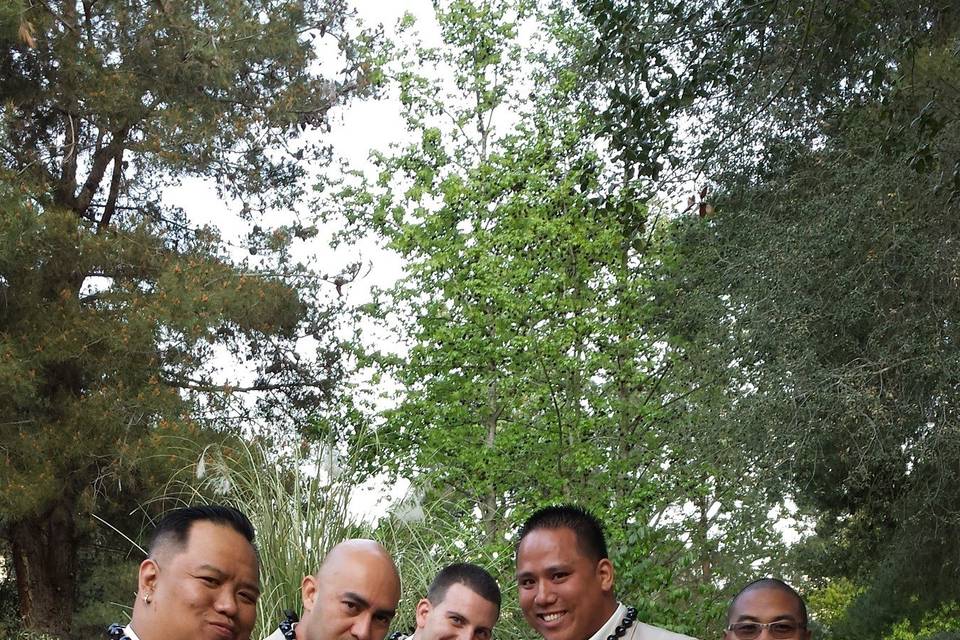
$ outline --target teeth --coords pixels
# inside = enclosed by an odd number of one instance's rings
[[[543,620],[547,622],[551,622],[556,620],[560,618],[563,614],[562,612],[558,613],[544,614],[542,617]]]

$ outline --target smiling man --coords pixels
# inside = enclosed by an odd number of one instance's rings
[[[528,623],[546,640],[691,640],[685,636],[636,621],[636,610],[617,601],[614,590],[615,570],[609,558],[601,525],[590,513],[576,506],[567,505],[543,508],[530,516],[521,529],[516,549],[516,568],[520,606]]]
[[[439,572],[428,589],[427,596],[419,601],[416,608],[416,632],[406,640],[490,640],[493,628],[499,617],[501,602],[501,592],[494,578],[484,568],[468,563],[457,563],[446,567]],[[398,640],[403,637],[395,633],[392,637]]]
[[[259,572],[252,525],[243,514],[229,507],[210,505],[177,509],[163,516],[152,536],[148,548],[148,557],[139,567],[137,599],[134,604],[131,622],[127,627],[110,626],[110,638],[133,640],[248,640],[256,618],[256,604],[259,597]]]
[[[400,583],[398,571],[387,550],[376,541],[365,539],[352,539],[337,544],[327,555],[316,574],[304,577],[301,584],[303,611],[302,619],[297,623],[292,615],[266,640],[383,640],[395,615],[400,595]]]
[[[776,578],[764,578],[750,583],[739,592],[730,605],[725,636],[725,640],[755,640],[764,635],[765,639],[787,640],[811,640],[811,631],[807,628],[808,620],[806,605],[800,595],[786,583]]]

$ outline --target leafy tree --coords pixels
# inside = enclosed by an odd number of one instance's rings
[[[955,99],[957,8],[954,3],[922,3],[905,0],[837,3],[713,1],[583,0],[575,3],[583,29],[577,61],[586,95],[595,95],[604,137],[613,151],[642,160],[637,169],[648,192],[672,189],[671,179],[690,178],[706,182],[715,193],[697,207],[702,217],[718,206],[717,219],[676,221],[681,246],[671,277],[679,294],[697,313],[670,310],[673,321],[684,321],[705,362],[736,367],[738,383],[707,402],[699,396],[693,408],[721,418],[724,428],[700,434],[720,447],[736,441],[770,491],[793,496],[817,524],[817,535],[795,554],[794,570],[823,587],[828,578],[846,577],[865,587],[836,628],[841,635],[873,637],[904,614],[912,620],[956,595],[955,511],[957,438],[955,426],[956,322],[953,251],[958,184]]]
[[[606,139],[615,151],[638,160],[637,171],[662,189],[674,178],[713,178],[725,168],[735,169],[777,156],[780,149],[814,144],[824,132],[824,123],[841,116],[850,105],[879,100],[894,84],[908,61],[924,41],[947,43],[955,27],[956,9],[949,3],[924,3],[905,0],[845,3],[759,0],[577,0],[571,20],[579,20],[583,30],[577,66],[585,80],[584,91],[603,100],[597,101]]]
[[[606,158],[598,149],[593,105],[582,102],[567,43],[576,40],[575,28],[522,2],[449,2],[437,9],[444,45],[441,49],[412,48],[396,76],[414,144],[375,154],[376,180],[355,179],[332,200],[354,234],[375,231],[407,260],[406,277],[368,309],[377,316],[398,319],[396,331],[412,343],[408,358],[380,361],[402,387],[398,407],[385,413],[377,437],[391,454],[385,462],[392,472],[414,478],[428,500],[439,497],[462,527],[462,538],[484,540],[497,555],[509,558],[513,525],[543,503],[573,499],[599,512],[609,526],[622,597],[638,605],[644,618],[698,633],[712,623],[722,602],[716,582],[742,576],[744,556],[766,567],[778,558],[777,541],[763,508],[745,511],[739,504],[759,501],[761,492],[744,492],[745,459],[726,467],[737,455],[698,440],[694,423],[683,415],[702,385],[684,359],[684,345],[659,301],[673,284],[659,282],[661,265],[675,259],[662,251],[662,225],[639,198],[638,184],[627,167],[638,159]],[[534,31],[545,43],[541,50],[521,46],[520,30]],[[426,68],[450,69],[448,84],[413,70]],[[533,76],[529,86],[517,75],[522,60]]]
[[[956,602],[946,603],[938,609],[925,614],[919,624],[915,625],[905,620],[894,625],[890,633],[884,636],[884,640],[949,640],[960,635],[960,607]]]
[[[958,69],[949,34],[956,31],[952,7],[928,15],[925,8],[907,11],[911,3],[881,3],[898,23],[884,24],[882,32],[915,34],[910,44],[852,38],[851,65],[871,60],[884,70],[878,86],[855,85],[857,100],[846,105],[843,77],[826,74],[839,84],[797,85],[797,101],[819,98],[798,112],[811,120],[775,109],[764,117],[783,125],[784,139],[760,138],[756,153],[739,168],[721,163],[713,177],[718,184],[717,218],[677,223],[688,269],[683,287],[716,305],[702,318],[705,325],[727,323],[732,338],[716,353],[722,362],[736,362],[748,383],[736,402],[741,418],[734,423],[740,442],[761,444],[751,453],[769,473],[770,486],[792,495],[816,520],[816,535],[797,550],[796,566],[818,586],[843,576],[864,587],[834,630],[839,637],[874,637],[903,617],[913,620],[957,597],[955,496],[959,495],[954,460],[960,443],[956,429],[956,267],[952,247],[957,241],[957,122],[951,106]],[[812,24],[827,28],[821,17],[808,17]]]
[[[300,182],[308,163],[324,159],[323,146],[300,132],[323,124],[326,112],[342,99],[370,92],[376,79],[365,36],[358,40],[347,35],[347,13],[342,2],[66,2],[6,3],[0,18],[0,203],[0,401],[7,409],[0,437],[0,525],[10,546],[24,625],[63,636],[70,634],[77,593],[77,549],[91,534],[88,517],[131,489],[136,496],[152,484],[158,436],[173,432],[195,440],[212,426],[238,429],[251,415],[251,403],[236,401],[243,391],[256,391],[258,414],[271,421],[301,419],[322,409],[341,376],[340,352],[334,336],[335,306],[317,303],[322,274],[312,274],[289,258],[290,244],[315,232],[299,225],[254,227],[245,260],[213,228],[190,228],[185,212],[162,205],[162,189],[188,175],[214,178],[222,195],[238,197],[247,220],[265,219],[272,207],[290,207],[302,193]],[[335,39],[347,64],[334,80],[317,75],[315,39]],[[226,382],[217,377],[215,359],[225,354],[250,361],[252,380]],[[297,348],[309,337],[315,356]]]

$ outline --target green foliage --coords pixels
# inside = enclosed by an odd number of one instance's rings
[[[357,40],[346,35],[347,15],[340,3],[310,0],[291,3],[264,0],[256,2],[162,2],[152,5],[123,2],[93,4],[81,14],[69,1],[56,8],[35,5],[23,15],[36,29],[36,46],[6,47],[0,62],[4,77],[13,79],[0,90],[3,118],[16,145],[6,146],[2,166],[45,184],[58,202],[86,209],[100,182],[76,185],[79,156],[90,156],[90,176],[97,176],[118,154],[133,165],[126,170],[127,192],[154,202],[157,177],[191,174],[213,177],[225,192],[235,196],[258,196],[265,204],[292,203],[298,192],[297,179],[305,170],[300,161],[323,158],[319,145],[305,144],[281,154],[265,151],[294,142],[296,130],[323,123],[327,110],[343,98],[372,90],[367,35]],[[316,38],[339,38],[347,63],[337,81],[315,76],[312,67],[317,58]],[[46,153],[49,141],[62,138],[65,147],[52,155]]]
[[[148,499],[157,477],[168,474],[160,440],[170,433],[206,443],[211,428],[237,430],[245,421],[264,420],[272,429],[287,429],[323,411],[342,375],[337,302],[324,304],[319,288],[326,277],[293,262],[290,251],[311,230],[269,219],[270,207],[292,205],[300,195],[307,164],[327,157],[318,140],[300,134],[323,124],[333,104],[373,91],[377,76],[373,34],[348,35],[349,14],[338,1],[264,2],[97,2],[5,3],[0,19],[0,237],[0,401],[7,410],[0,438],[0,518],[24,597],[20,604],[26,627],[66,635],[87,633],[71,625],[78,589],[97,599],[110,590],[85,562],[117,563],[109,554],[88,556],[80,568],[77,547],[100,540],[88,515],[129,513],[129,503]],[[211,178],[221,193],[242,199],[241,216],[257,221],[244,248],[230,246],[213,228],[192,228],[185,213],[162,204],[163,189],[189,175]],[[336,81],[317,75],[317,38],[337,40],[344,68]],[[250,382],[225,381],[215,365],[226,357],[248,363]],[[249,249],[250,259],[237,259],[237,249]],[[300,355],[306,341],[316,355]]]
[[[596,107],[611,149],[634,162],[638,174],[652,181],[651,192],[673,185],[676,178],[714,176],[720,168],[736,169],[763,159],[776,162],[778,140],[787,148],[813,144],[823,131],[824,120],[840,117],[849,105],[881,99],[908,66],[904,66],[923,41],[949,42],[956,19],[956,7],[908,0],[809,3],[798,0],[784,2],[721,0],[577,0],[575,19],[581,21],[578,64],[582,71],[582,91]]]
[[[863,588],[858,586],[846,577],[840,577],[805,595],[810,617],[817,623],[817,636],[823,638],[832,638],[836,637],[833,631],[844,619],[850,606],[857,597],[863,592]]]
[[[904,620],[894,625],[889,633],[884,636],[884,640],[948,640],[952,637],[960,635],[960,605],[956,602],[946,603],[936,610],[927,612],[918,624],[912,624],[909,620]]]
[[[391,473],[413,478],[426,503],[440,498],[451,521],[461,521],[455,538],[470,546],[480,540],[491,557],[509,558],[515,527],[534,509],[548,502],[577,501],[601,514],[609,529],[621,598],[639,606],[643,619],[699,635],[712,628],[725,603],[720,582],[730,585],[779,565],[781,540],[767,516],[772,500],[753,484],[749,460],[700,436],[691,408],[706,390],[667,316],[660,301],[672,284],[661,282],[660,268],[677,260],[662,241],[665,225],[640,199],[641,190],[622,159],[608,160],[599,151],[591,106],[572,99],[569,50],[555,50],[555,43],[576,41],[575,28],[518,2],[455,2],[439,6],[437,16],[445,46],[438,50],[412,46],[398,64],[397,79],[414,143],[374,154],[376,179],[352,175],[333,201],[348,225],[344,239],[374,231],[406,260],[406,277],[367,308],[379,319],[398,319],[391,328],[412,345],[405,359],[371,357],[370,364],[401,384],[397,407],[384,412],[377,436],[389,455],[385,463]],[[452,84],[415,72],[427,65],[451,70]],[[530,65],[535,87],[523,86],[516,72],[518,59]],[[517,34],[525,29],[542,48],[522,44]],[[710,428],[724,428],[715,406]],[[728,379],[721,366],[712,368],[713,379]],[[508,568],[500,577],[514,582]]]
[[[736,363],[743,384],[733,400],[737,413],[731,431],[765,475],[769,489],[791,495],[816,524],[815,535],[795,550],[794,564],[819,589],[845,577],[862,588],[841,617],[828,623],[837,638],[875,637],[903,617],[913,620],[957,597],[956,497],[960,492],[955,461],[960,445],[956,428],[957,307],[955,245],[958,239],[954,177],[960,142],[952,97],[959,70],[954,50],[942,42],[956,28],[949,10],[921,29],[899,10],[910,3],[899,3],[884,31],[919,33],[908,48],[882,39],[879,49],[854,37],[851,65],[883,62],[885,79],[877,87],[853,86],[858,102],[842,105],[842,68],[825,67],[824,77],[803,76],[807,59],[798,62],[798,87],[785,90],[816,121],[792,119],[792,112],[773,109],[767,116],[786,127],[775,136],[756,138],[757,154],[719,163],[712,177],[718,185],[716,219],[677,221],[681,271],[674,276],[680,290],[699,303],[701,327],[723,326],[729,338],[708,343],[718,363]],[[792,135],[812,125],[803,144]],[[811,29],[829,28],[814,15]]]

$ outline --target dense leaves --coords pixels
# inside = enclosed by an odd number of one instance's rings
[[[324,303],[318,288],[325,276],[293,263],[289,248],[312,231],[266,218],[270,207],[292,205],[301,194],[306,161],[323,161],[323,146],[300,132],[323,125],[327,110],[345,98],[370,92],[376,78],[365,35],[347,35],[348,13],[341,2],[84,2],[5,3],[0,18],[0,401],[6,409],[0,440],[0,524],[9,543],[24,625],[62,635],[86,633],[72,626],[79,546],[96,538],[88,514],[121,509],[162,489],[158,437],[167,433],[203,441],[212,427],[239,430],[244,422],[264,417],[274,429],[288,428],[322,411],[343,374],[336,333],[337,303]],[[221,195],[237,197],[241,216],[256,219],[246,260],[212,228],[191,226],[188,213],[163,205],[163,188],[190,174],[215,179]],[[320,41],[333,41],[346,67],[333,79],[316,74]],[[218,364],[247,361],[248,372],[224,379]],[[254,400],[240,400],[243,390],[259,392]]]
[[[743,460],[699,433],[701,429],[726,427],[718,420],[702,425],[687,416],[694,398],[706,393],[660,303],[677,289],[661,278],[661,267],[676,260],[662,242],[664,224],[642,201],[625,165],[636,163],[599,154],[593,109],[576,98],[570,50],[554,51],[553,42],[576,39],[575,26],[509,1],[441,4],[436,13],[446,45],[441,49],[409,48],[397,74],[414,144],[374,154],[378,176],[343,189],[333,201],[348,223],[348,234],[375,231],[407,260],[406,276],[367,310],[392,324],[412,345],[406,357],[373,360],[401,386],[397,407],[384,412],[377,437],[390,455],[381,460],[394,473],[414,479],[424,501],[440,499],[459,525],[466,546],[481,540],[500,557],[510,558],[510,540],[517,522],[545,502],[576,501],[604,515],[618,567],[618,593],[638,607],[644,619],[701,635],[711,629],[724,603],[715,579],[741,582],[751,561],[761,568],[778,564],[781,543],[768,518],[771,499],[753,487]],[[412,71],[428,64],[452,70],[450,85]],[[526,87],[516,72],[517,60],[527,60],[536,88]],[[530,30],[549,43],[541,48],[522,44],[520,32]],[[721,386],[729,376],[721,366],[708,382]],[[514,581],[507,561],[500,577]]]
[[[814,585],[826,590],[833,579],[846,578],[860,586],[844,618],[831,627],[838,637],[874,637],[902,616],[914,619],[957,597],[956,517],[958,432],[956,411],[957,335],[956,190],[958,130],[955,112],[957,61],[950,34],[955,32],[955,7],[902,3],[844,3],[843,8],[770,15],[764,24],[773,39],[792,32],[816,42],[817,50],[791,59],[769,51],[770,69],[758,68],[749,90],[776,80],[779,90],[752,98],[747,86],[711,111],[731,153],[706,170],[716,185],[717,217],[676,224],[683,255],[675,281],[701,304],[698,322],[708,332],[702,335],[720,362],[735,362],[746,381],[736,405],[739,417],[730,423],[745,448],[769,474],[769,485],[793,496],[816,523],[816,535],[797,550],[796,565]],[[759,109],[748,130],[737,129],[728,118],[746,120],[748,109]],[[694,155],[713,152],[698,139],[689,152]],[[711,339],[718,324],[731,336],[725,342]]]

